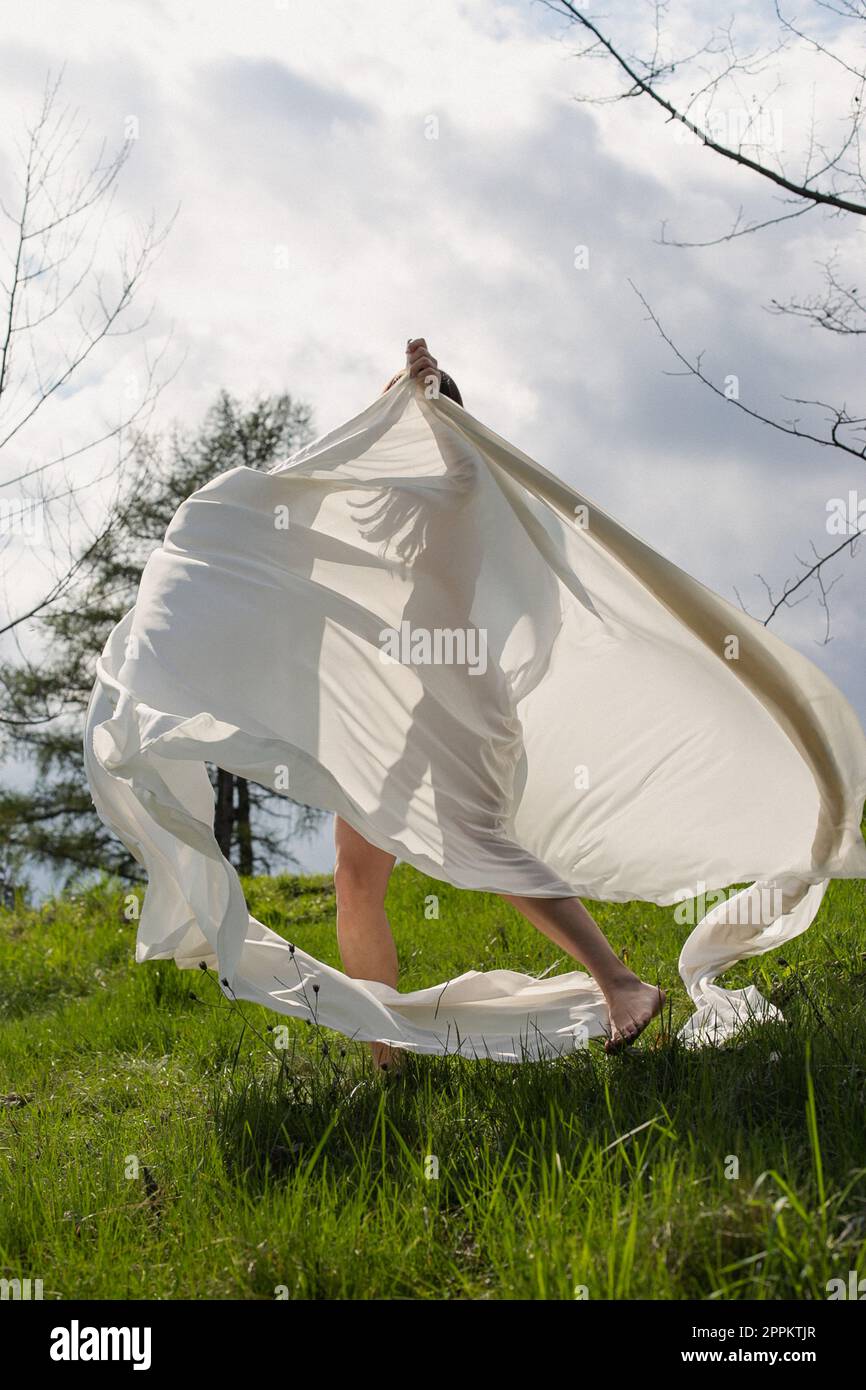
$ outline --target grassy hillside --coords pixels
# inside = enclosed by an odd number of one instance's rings
[[[289,1051],[275,1051],[269,1025],[286,1021],[252,1005],[231,1005],[208,973],[132,962],[135,925],[124,917],[124,893],[109,886],[34,912],[0,913],[0,1274],[43,1279],[46,1297],[134,1298],[313,1298],[825,1298],[827,1279],[866,1271],[866,884],[835,883],[812,930],[779,952],[737,968],[728,983],[754,983],[784,1009],[788,1023],[761,1028],[736,1045],[691,1054],[655,1024],[632,1051],[608,1059],[598,1045],[561,1061],[523,1066],[411,1057],[401,1078],[375,1077],[363,1046],[294,1021]],[[473,968],[568,969],[573,965],[498,898],[452,890],[400,865],[388,895],[406,990]],[[675,966],[686,930],[673,922],[673,911],[638,904],[590,906],[631,967],[672,991],[672,1029],[690,1012]],[[337,964],[332,884],[325,878],[278,878],[245,882],[254,915],[324,960]],[[424,897],[439,894],[440,920],[424,919]]]

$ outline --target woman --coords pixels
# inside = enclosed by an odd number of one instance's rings
[[[335,817],[337,936],[345,973],[355,978],[380,981],[396,989],[398,978],[397,952],[384,907],[386,891],[396,857],[372,845],[340,816]],[[501,894],[535,926],[590,971],[604,994],[610,1016],[610,1034],[604,1049],[610,1053],[632,1044],[664,1005],[666,992],[639,979],[615,954],[593,918],[577,897],[539,898]],[[426,389],[446,395],[462,406],[462,399],[454,381],[440,369],[422,337],[407,342],[406,370],[411,378],[423,378]],[[369,1044],[376,1066],[384,1070],[398,1065],[403,1053],[382,1042]],[[404,375],[401,371],[388,382],[386,392]]]
[[[183,503],[144,569],[135,605],[113,629],[99,661],[85,728],[84,757],[95,808],[148,874],[135,945],[137,962],[173,959],[180,968],[213,968],[225,993],[371,1044],[379,1065],[393,1065],[402,1051],[514,1062],[568,1053],[599,1037],[611,1052],[632,1043],[665,1002],[663,992],[636,977],[616,956],[580,900],[681,905],[693,923],[693,900],[706,903],[680,953],[679,972],[695,1010],[676,1034],[688,1046],[717,1046],[754,1023],[783,1017],[753,985],[727,990],[715,981],[738,962],[778,948],[810,927],[832,878],[866,877],[866,849],[860,827],[866,788],[866,738],[855,711],[822,671],[756,621],[678,567],[467,411],[422,339],[408,343],[407,367],[365,410],[266,471],[239,465],[213,478]],[[250,914],[239,876],[215,840],[209,763],[336,816],[337,924],[344,971],[321,961]],[[421,989],[396,989],[397,960],[383,904],[395,859],[460,889],[499,894],[585,969],[534,975],[474,968]]]

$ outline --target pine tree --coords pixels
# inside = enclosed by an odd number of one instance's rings
[[[82,555],[74,589],[39,616],[35,624],[42,648],[39,658],[0,663],[0,682],[5,688],[5,712],[0,718],[7,750],[34,763],[36,778],[30,789],[0,788],[0,829],[7,864],[36,861],[64,873],[66,885],[92,870],[104,870],[134,881],[142,877],[141,867],[96,816],[84,770],[82,738],[85,713],[95,677],[95,664],[111,629],[133,605],[144,564],[160,543],[180,503],[210,479],[237,465],[265,469],[302,446],[311,436],[311,410],[286,394],[260,398],[247,410],[223,390],[196,434],[174,430],[167,441],[144,437],[138,442],[123,486],[114,526]],[[214,833],[223,852],[241,873],[270,870],[274,856],[291,863],[286,840],[312,829],[322,815],[221,769],[208,768],[215,791]]]

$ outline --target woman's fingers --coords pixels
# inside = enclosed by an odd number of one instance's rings
[[[438,366],[437,361],[430,352],[424,339],[411,340],[407,346],[407,363],[411,377],[433,373],[438,374]]]
[[[435,364],[435,360],[424,339],[417,339],[415,340],[410,340],[407,346],[407,360],[411,363],[425,357]]]
[[[406,350],[407,367],[411,378],[421,377],[426,380],[432,376],[436,378],[437,388],[441,380],[441,373],[438,367],[437,359],[431,353],[424,338],[408,339]]]

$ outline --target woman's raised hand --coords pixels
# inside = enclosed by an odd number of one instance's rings
[[[441,380],[441,372],[438,368],[437,360],[432,356],[424,338],[408,339],[406,351],[406,360],[410,378],[422,377],[427,385],[431,377],[435,377],[437,393]]]

